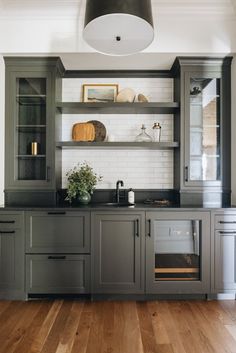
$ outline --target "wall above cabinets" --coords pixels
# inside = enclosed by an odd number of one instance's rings
[[[64,189],[67,185],[66,172],[79,162],[88,161],[99,174],[103,175],[103,180],[98,187],[104,189],[114,188],[115,184],[118,179],[124,180],[125,188],[131,187],[141,189],[168,189],[173,188],[173,148],[178,147],[178,143],[173,141],[174,113],[178,108],[178,103],[173,103],[173,79],[168,77],[147,77],[133,77],[121,77],[125,74],[121,72],[119,78],[111,72],[108,78],[105,72],[103,77],[96,77],[96,73],[87,73],[88,77],[76,78],[62,78],[62,103],[57,104],[62,112],[62,140],[57,145],[64,147],[62,153],[62,185]],[[82,101],[82,90],[83,84],[110,84],[114,83],[119,85],[119,91],[127,87],[132,88],[137,94],[142,93],[149,99],[149,103],[77,103]],[[87,143],[81,143],[71,142],[72,125],[78,122],[85,122],[91,120],[97,120],[102,122],[106,128],[108,137],[113,142]],[[145,124],[147,133],[152,136],[152,126],[158,121],[162,127],[161,144],[155,144],[135,143],[136,136],[140,133],[141,124]],[[92,146],[97,148],[91,150]]]

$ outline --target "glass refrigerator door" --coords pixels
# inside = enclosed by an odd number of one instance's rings
[[[173,221],[158,221],[154,222],[154,232],[155,240],[154,238],[155,256],[155,281],[197,281],[201,280],[201,256],[200,252],[201,240],[201,221],[195,220],[185,220],[181,221],[175,220]]]

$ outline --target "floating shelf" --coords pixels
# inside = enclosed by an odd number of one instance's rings
[[[41,155],[37,154],[39,155],[18,155],[15,157],[22,159],[35,159],[42,158],[46,158],[46,155]]]
[[[56,104],[61,113],[68,114],[76,114],[80,113],[87,114],[96,114],[97,112],[105,114],[132,114],[136,113],[143,114],[147,113],[152,114],[172,114],[176,112],[179,108],[179,103],[173,102],[155,102],[141,103],[137,102],[133,103],[120,103],[116,102],[108,103],[92,103],[70,102],[61,102]]]
[[[81,142],[69,141],[66,141],[62,142],[58,142],[56,143],[56,147],[61,148],[94,148],[101,149],[105,148],[114,149],[145,149],[162,150],[166,150],[175,148],[179,147],[179,143],[177,142]]]

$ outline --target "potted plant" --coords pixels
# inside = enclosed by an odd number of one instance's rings
[[[98,182],[102,180],[102,176],[99,176],[94,172],[92,167],[86,162],[79,164],[68,172],[66,174],[68,181],[67,195],[66,200],[72,203],[73,199],[78,199],[79,202],[83,204],[88,204],[91,199],[91,195],[95,189]]]

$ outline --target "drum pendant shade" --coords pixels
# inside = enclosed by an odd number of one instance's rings
[[[153,20],[152,15],[151,0],[87,0],[86,5],[84,29],[83,36],[85,41],[92,47],[99,52],[110,55],[127,55],[137,53],[149,46],[153,40],[154,36]]]

